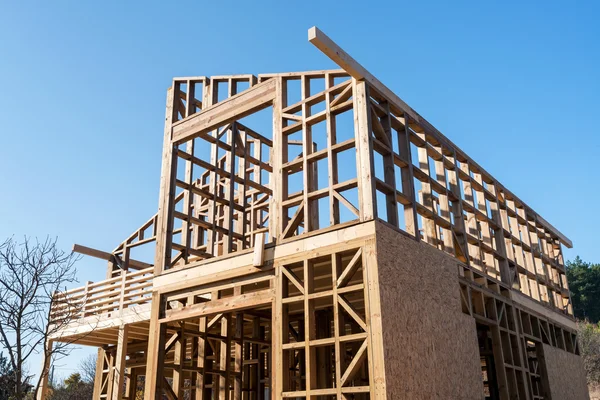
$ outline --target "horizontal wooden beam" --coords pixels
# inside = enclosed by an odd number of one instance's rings
[[[308,29],[308,41],[320,50],[333,61],[347,72],[354,78],[358,80],[363,80],[366,82],[390,102],[409,116],[413,120],[423,128],[425,132],[431,134],[444,145],[453,149],[459,154],[468,159],[470,164],[490,176],[486,171],[463,152],[463,151],[400,98],[339,46],[324,33],[315,26]],[[572,248],[572,242],[562,233],[550,224],[545,221],[539,214],[533,212],[540,223],[544,225],[549,231],[556,235],[561,242],[569,248]],[[498,181],[497,183],[502,189],[506,190]],[[519,200],[524,206],[525,203]]]
[[[254,267],[254,249],[249,249],[234,253],[227,257],[219,257],[190,263],[185,269],[169,270],[153,278],[153,290],[164,294],[186,289],[194,286],[260,272],[273,268],[273,263],[276,259],[280,261],[298,257],[302,253],[309,252],[305,257],[316,257],[322,249],[329,246],[337,246],[346,247],[356,245],[366,239],[374,237],[376,222],[370,221],[362,224],[353,223],[342,228],[334,226],[331,230],[305,234],[302,238],[284,242],[276,246],[265,246],[263,257],[263,267]]]
[[[110,261],[117,263],[116,258],[117,256],[113,254],[81,245],[75,244],[73,246],[73,252],[105,260]],[[151,267],[153,265],[132,259],[129,259],[129,266],[135,269],[143,269]]]
[[[222,101],[178,122],[173,124],[172,133],[172,140],[174,144],[178,144],[188,141],[201,134],[205,133],[253,113],[271,105],[276,93],[274,79],[271,79],[256,85],[234,96]]]
[[[551,224],[538,214],[539,215],[536,215],[538,222],[545,226],[547,228],[552,232],[557,235],[560,240],[566,247],[571,248],[573,247],[573,244],[571,240],[563,234]]]
[[[167,310],[165,313],[165,318],[161,319],[160,323],[176,321],[203,316],[242,310],[269,304],[273,301],[275,294],[274,289],[268,289],[235,296],[223,298],[183,307],[179,309]]]

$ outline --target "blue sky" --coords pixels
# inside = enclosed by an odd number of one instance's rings
[[[597,119],[600,102],[600,27],[597,21],[600,3],[589,1],[566,2],[552,1],[489,1],[369,2],[347,1],[342,7],[326,2],[140,2],[134,1],[70,2],[0,1],[0,236],[59,236],[59,244],[66,250],[77,243],[109,251],[157,210],[165,94],[173,76],[276,72],[334,68],[332,62],[307,42],[307,28],[316,25],[530,206],[574,241],[574,249],[566,251],[566,257],[600,262],[595,239],[600,220],[595,210],[600,194],[598,155],[600,148]],[[102,280],[106,263],[86,258],[79,263],[79,280]],[[58,374],[67,375],[85,351],[77,351]]]

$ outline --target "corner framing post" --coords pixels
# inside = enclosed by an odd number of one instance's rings
[[[174,181],[176,177],[177,170],[176,166],[177,160],[176,146],[172,143],[172,122],[174,121],[176,113],[174,106],[173,107],[175,92],[179,92],[178,87],[170,87],[167,92],[166,112],[164,134],[160,187],[159,201],[157,217],[157,230],[156,249],[154,267],[154,275],[157,276],[166,268],[170,265],[171,259],[171,246],[173,226],[173,221]]]
[[[356,157],[359,182],[358,184],[360,217],[362,222],[374,219],[377,213],[376,208],[376,196],[374,176],[373,155],[373,146],[371,138],[371,125],[369,107],[368,105],[369,99],[368,87],[365,81],[360,81],[353,78],[352,81],[354,97],[354,119],[356,143]]]
[[[272,170],[270,186],[272,191],[271,202],[269,206],[269,235],[272,241],[279,241],[283,232],[282,200],[284,193],[288,191],[285,186],[286,181],[283,177],[282,165],[284,161],[283,156],[286,150],[282,130],[282,110],[285,104],[286,98],[283,81],[281,77],[271,78],[276,80],[276,91],[275,98],[273,102],[273,145],[271,158],[272,162]]]
[[[173,226],[173,220],[174,182],[177,170],[176,166],[177,158],[176,147],[172,141],[172,123],[176,118],[176,110],[173,105],[175,96],[179,89],[174,84],[167,92],[164,138],[159,199],[159,208],[157,216],[157,229],[156,250],[154,264],[154,276],[160,275],[164,269],[170,265],[171,259],[171,246]],[[144,396],[145,400],[162,399],[163,366],[164,358],[164,343],[166,332],[166,327],[160,324],[159,320],[164,310],[164,306],[160,293],[153,291],[151,305],[150,334],[148,342],[145,387]]]
[[[175,118],[174,97],[178,87],[170,87],[167,92],[164,138],[159,199],[159,208],[157,216],[157,231],[156,250],[154,264],[154,276],[160,275],[165,267],[169,267],[171,256],[171,245],[173,225],[172,214],[173,210],[174,190],[173,180],[175,180],[177,155],[175,146],[172,142],[172,123]],[[162,390],[163,372],[165,327],[160,325],[159,320],[164,307],[159,293],[153,291],[151,304],[150,335],[148,342],[145,389],[144,400],[162,399]]]
[[[363,278],[365,286],[366,323],[369,328],[368,354],[370,389],[370,398],[376,400],[384,400],[387,398],[383,339],[380,296],[380,286],[379,282],[376,239],[368,239],[363,248]]]

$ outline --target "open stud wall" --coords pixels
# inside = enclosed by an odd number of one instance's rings
[[[455,288],[457,315],[477,325],[477,332],[465,325],[457,331],[478,336],[485,359],[475,377],[495,370],[499,399],[550,399],[545,347],[549,346],[578,357],[578,349],[561,245],[572,246],[569,240],[499,182],[317,29],[310,29],[309,40],[343,69],[285,73],[175,78],[167,92],[159,211],[109,253],[77,245],[73,250],[108,261],[107,280],[56,295],[62,302],[51,314],[58,318],[71,301],[82,305],[79,321],[52,340],[100,346],[94,399],[132,399],[143,386],[145,399],[179,399],[260,400],[270,398],[317,399],[387,399],[385,356],[393,344],[384,342],[382,280],[394,285],[398,268],[417,268],[399,255],[393,258],[394,274],[380,276],[379,227],[390,228],[392,245],[403,239],[410,244],[424,266],[432,253],[449,260],[453,273],[442,280]],[[430,286],[440,285],[433,262]],[[484,377],[484,391],[493,383]]]
[[[350,77],[344,71],[320,71],[291,74],[176,79],[172,91],[173,103],[168,106],[166,148],[171,155],[166,160],[164,201],[166,232],[161,264],[168,268],[253,247],[258,233],[269,243],[355,221],[366,221],[377,218],[447,253],[536,300],[568,314],[572,313],[561,248],[562,235],[445,138],[432,131],[371,85]],[[266,111],[273,126],[263,124],[261,135],[239,121]],[[246,82],[248,89],[236,96],[238,82]],[[218,90],[229,89],[219,103]],[[203,103],[190,93],[203,93]],[[214,104],[202,113],[201,104]],[[235,111],[241,104],[245,107],[242,113]]]

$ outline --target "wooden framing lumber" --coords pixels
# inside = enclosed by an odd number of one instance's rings
[[[273,300],[274,292],[271,290],[264,290],[241,295],[237,298],[233,299],[214,300],[209,302],[192,305],[181,309],[171,310],[167,311],[165,317],[160,320],[161,324],[169,322],[226,312],[233,310],[239,311],[255,307],[266,304],[270,304]]]
[[[127,351],[127,346],[129,327],[125,325],[119,327],[117,349],[115,357],[115,363],[114,367],[115,371],[114,380],[114,386],[112,392],[112,400],[121,400],[123,397],[123,392],[125,380],[125,363]]]
[[[272,103],[276,93],[274,80],[268,80],[224,101],[218,103],[207,109],[188,118],[173,126],[172,141],[176,144],[184,142],[199,134],[206,132],[241,118],[251,113],[266,107]]]
[[[88,247],[76,244],[74,244],[72,251],[81,254],[113,262],[119,266],[124,264],[124,261],[120,259],[114,254],[95,249]],[[153,265],[132,259],[128,259],[129,266],[135,269],[143,269],[151,267]]]
[[[536,366],[547,345],[576,356],[578,347],[561,245],[572,246],[570,241],[498,182],[317,28],[309,29],[309,41],[344,69],[273,74],[175,78],[167,96],[158,212],[109,253],[76,244],[73,251],[109,261],[107,279],[57,294],[50,316],[55,321],[70,310],[69,302],[82,307],[75,320],[50,340],[100,346],[93,396],[106,400],[135,397],[138,376],[145,375],[145,399],[254,400],[292,398],[391,399],[395,364],[386,364],[392,340],[385,339],[386,287],[395,293],[411,292],[403,279],[392,285],[401,273],[425,286],[437,281],[443,271],[426,274],[416,265],[406,269],[402,257],[394,257],[392,277],[381,273],[383,229],[391,228],[390,251],[406,241],[423,253],[422,262],[445,256],[459,287],[455,298],[458,318],[451,323],[478,326],[472,337],[489,333],[488,354],[493,354],[501,398],[542,399],[541,390],[549,384]],[[259,132],[239,122],[272,106],[272,119]],[[131,259],[134,246],[155,245],[154,265]],[[422,349],[424,358],[436,356]],[[439,294],[434,284],[431,299]]]
[[[434,133],[438,138],[451,147],[458,149],[453,143],[396,95],[386,86],[334,42],[329,37],[316,27],[311,27],[308,31],[308,38],[309,42],[319,49],[333,61],[350,74],[355,80],[363,80],[367,82],[386,98],[403,111],[407,113],[409,117],[413,119],[421,125],[428,131]],[[558,236],[563,244],[569,248],[572,248],[572,242],[563,234],[547,222],[540,216],[536,214],[537,219],[541,222],[554,234]],[[477,169],[484,170],[477,165]]]

